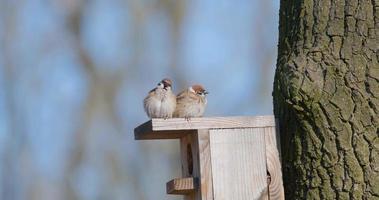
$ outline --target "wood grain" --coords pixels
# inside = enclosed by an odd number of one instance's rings
[[[275,131],[275,121],[273,116],[260,116],[256,117],[227,117],[193,118],[189,121],[180,118],[168,119],[153,119],[141,125],[134,130],[136,140],[151,139],[180,139],[180,145],[182,169],[182,176],[185,178],[175,179],[167,183],[167,194],[184,194],[184,200],[240,200],[257,199],[264,200],[268,199],[273,200],[280,200],[284,199],[284,192],[280,160],[279,133]],[[270,175],[270,180],[267,179],[267,171]]]
[[[191,177],[186,177],[188,178],[180,178],[174,179],[168,182],[167,182],[166,186],[167,194],[179,194],[184,195],[193,192],[197,187],[196,181],[195,178]]]
[[[211,169],[209,137],[209,130],[197,130],[181,138],[180,139],[181,156],[182,170],[182,175],[185,177],[195,177],[198,181],[199,187],[193,192],[189,193],[185,195],[184,200],[213,200],[212,175]]]
[[[163,139],[178,139],[185,136],[187,134],[191,132],[191,130],[184,130],[186,131],[181,130],[161,131],[154,131],[152,127],[152,120],[151,120],[142,124],[136,128],[134,130],[135,140],[144,140]]]
[[[268,127],[275,126],[275,121],[274,117],[270,115],[271,116],[261,116],[249,117],[245,116],[223,117],[214,117],[192,118],[189,120],[182,118],[174,118],[165,120],[163,119],[152,119],[152,130],[156,131],[163,130],[190,130],[197,129],[232,128],[245,128],[264,127]]]
[[[212,177],[211,158],[210,145],[209,130],[198,130],[196,134],[194,135],[193,139],[193,143],[197,148],[194,149],[194,154],[195,156],[193,160],[194,164],[194,176],[199,178],[199,190],[196,191],[195,196],[195,200],[213,200],[213,190]]]
[[[146,122],[134,129],[135,138],[136,140],[153,139],[175,139],[183,137],[187,134],[186,130],[210,129],[247,128],[270,127],[275,126],[275,121],[274,116],[270,115],[271,116],[261,116],[249,117],[245,116],[225,117],[215,117],[193,118],[189,120],[182,118],[160,119],[156,118]]]
[[[243,129],[220,129],[210,130],[211,164],[213,179],[214,200],[244,200],[267,199],[267,172],[266,167],[264,130],[261,128],[245,128]]]
[[[270,200],[284,200],[284,191],[282,177],[281,165],[280,160],[278,148],[279,139],[275,131],[275,127],[272,127],[268,128],[264,128],[265,136],[266,155],[267,169],[270,175],[269,190],[269,194]]]
[[[193,158],[195,158],[198,151],[197,148],[197,142],[196,145],[193,142],[197,134],[197,131],[192,131],[192,133],[180,138],[180,144],[181,160],[182,176],[185,177],[193,177],[194,173],[194,165]],[[184,200],[195,200],[195,191],[188,193],[184,196]],[[197,192],[198,188],[198,186],[196,190]]]

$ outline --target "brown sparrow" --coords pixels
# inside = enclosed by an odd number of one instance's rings
[[[172,82],[171,80],[166,78],[159,82],[157,87],[152,90],[148,93],[148,95],[144,100],[144,108],[149,118],[171,118],[175,110],[176,106],[176,97],[174,93],[173,95],[172,88]]]
[[[206,95],[209,93],[200,85],[193,85],[186,90],[182,92],[177,95],[177,104],[176,109],[174,113],[174,117],[183,117],[187,119],[188,120],[192,117],[202,117],[205,110],[205,109],[207,102]]]

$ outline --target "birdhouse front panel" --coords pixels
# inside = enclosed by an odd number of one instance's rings
[[[265,140],[263,128],[245,128],[243,129],[217,129],[209,130],[210,139],[211,163],[213,182],[213,194],[215,200],[240,200],[263,199],[263,196],[268,196],[267,185],[267,173],[265,151]]]

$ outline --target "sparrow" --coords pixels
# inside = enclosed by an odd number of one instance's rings
[[[172,91],[172,82],[171,80],[166,78],[159,82],[156,88],[152,89],[144,100],[144,108],[149,118],[162,118],[166,119],[172,117],[176,107],[176,96]]]
[[[174,113],[174,117],[186,118],[188,120],[192,117],[202,117],[205,110],[206,104],[207,106],[207,101],[206,97],[208,93],[203,87],[203,86],[197,84],[192,86],[178,94],[176,99],[177,103],[176,109]]]

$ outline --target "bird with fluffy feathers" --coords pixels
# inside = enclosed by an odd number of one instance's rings
[[[206,97],[208,93],[204,88],[202,85],[196,84],[178,94],[176,99],[177,103],[177,105],[174,113],[174,117],[178,117],[185,118],[188,120],[192,117],[202,117],[204,113],[207,104],[207,100]]]
[[[144,100],[144,108],[149,118],[163,118],[167,119],[172,117],[176,107],[176,97],[174,93],[172,91],[172,82],[170,79],[166,78],[161,81],[158,84],[156,88],[152,89]]]

